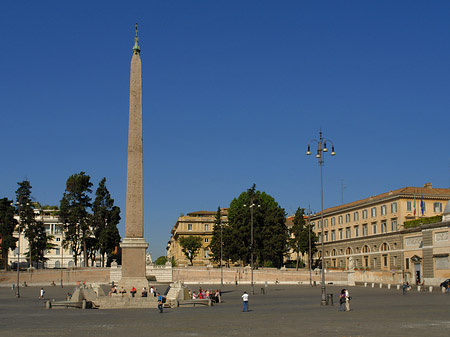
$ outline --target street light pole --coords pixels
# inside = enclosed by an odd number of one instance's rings
[[[223,225],[221,219],[220,220],[220,226],[221,244],[220,257],[220,261],[221,279],[221,287],[223,287],[223,265],[222,267],[223,261]]]
[[[260,205],[255,205],[253,196],[251,196],[250,201],[250,205],[248,205],[250,209],[251,217],[251,233],[250,248],[251,262],[250,260],[251,268],[251,294],[254,295],[254,291],[253,272],[254,266],[253,259],[254,239],[253,220],[253,209],[255,206],[260,207]],[[245,205],[244,203],[244,207],[248,207]]]
[[[311,231],[310,222],[311,210],[309,206],[308,213],[308,228],[309,246],[309,255],[308,253],[309,261],[308,263],[309,267],[309,273],[310,285],[312,288],[312,281],[311,260]]]
[[[328,141],[332,143],[332,149],[331,156],[335,156],[334,146],[333,142],[329,140],[324,139],[322,135],[322,131],[320,131],[319,141],[314,139],[309,142],[308,146],[307,155],[311,155],[310,149],[310,142],[316,142],[318,147],[316,158],[317,158],[320,166],[320,172],[321,194],[321,268],[322,290],[321,305],[326,305],[326,294],[325,279],[325,275],[324,271],[325,267],[324,254],[325,256],[324,245],[324,232],[323,209],[323,172],[324,156],[324,152],[327,152],[328,150],[326,146],[326,142]]]

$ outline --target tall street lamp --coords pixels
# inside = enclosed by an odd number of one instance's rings
[[[308,264],[309,270],[309,274],[310,286],[312,286],[312,275],[311,260],[312,262],[311,255],[311,226],[310,224],[311,210],[309,206],[308,211],[308,233],[309,249],[308,260],[309,258]]]
[[[223,224],[221,218],[220,221],[220,233],[221,241],[220,258],[220,262],[221,280],[221,287],[223,287],[223,265],[222,267],[223,261]]]
[[[321,194],[321,268],[322,288],[322,292],[321,305],[326,305],[326,294],[325,281],[324,266],[325,268],[324,261],[324,232],[323,209],[323,172],[324,156],[324,152],[328,152],[326,144],[327,141],[331,143],[332,147],[331,156],[335,156],[334,146],[333,142],[322,137],[322,130],[320,132],[319,140],[313,139],[308,143],[308,149],[306,154],[311,155],[310,147],[310,143],[313,142],[317,143],[318,147],[316,157],[318,160],[320,167],[320,172]]]
[[[250,208],[251,218],[251,239],[250,244],[251,264],[251,294],[254,295],[254,291],[253,272],[254,267],[253,262],[253,258],[254,240],[253,221],[253,208],[256,207],[262,207],[258,204],[257,206],[254,202],[253,196],[252,196],[250,201],[250,205],[245,205],[244,203],[244,207],[248,207]]]
[[[22,228],[21,224],[22,226],[21,220],[22,222],[21,215],[21,211],[23,206],[21,202],[16,202],[16,204],[18,211],[19,222],[18,227],[18,239],[17,258],[17,287],[16,298],[20,298],[20,249],[20,239]]]

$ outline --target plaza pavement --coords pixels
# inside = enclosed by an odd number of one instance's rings
[[[38,299],[40,287],[21,288],[21,298],[17,299],[11,289],[4,287],[0,288],[0,336],[110,336],[240,336],[448,336],[450,332],[450,294],[433,293],[412,291],[403,296],[401,290],[357,287],[349,287],[352,298],[350,312],[338,312],[337,295],[341,287],[327,285],[327,292],[334,294],[335,306],[320,307],[321,290],[320,286],[315,287],[286,285],[269,285],[265,295],[260,294],[261,285],[255,285],[255,295],[249,298],[250,313],[243,313],[241,296],[244,290],[249,292],[249,285],[227,285],[222,288],[224,303],[211,307],[182,308],[166,309],[162,315],[155,309],[86,310],[74,309],[44,309],[44,301]],[[73,287],[45,287],[47,299],[62,300]],[[200,285],[204,288],[217,288],[217,286]],[[189,285],[192,290],[198,290],[198,286]],[[158,289],[163,290],[165,286],[159,285]]]

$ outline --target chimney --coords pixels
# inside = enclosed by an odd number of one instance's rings
[[[432,189],[432,184],[430,181],[428,184],[427,182],[424,186],[424,188]]]

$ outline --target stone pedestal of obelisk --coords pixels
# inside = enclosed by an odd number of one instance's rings
[[[129,124],[128,147],[127,176],[126,212],[125,233],[125,238],[121,241],[122,255],[122,277],[118,285],[123,286],[128,293],[133,286],[140,290],[144,287],[148,287],[148,282],[146,276],[146,250],[148,246],[143,236],[143,152],[142,129],[142,80],[141,69],[140,48],[138,43],[137,26],[136,27],[136,35],[131,62],[130,83]]]

